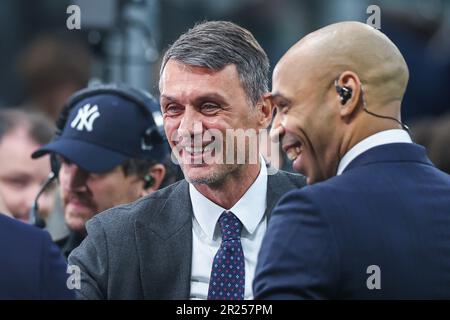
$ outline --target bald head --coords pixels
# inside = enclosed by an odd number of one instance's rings
[[[280,138],[284,148],[293,162],[293,169],[308,176],[308,184],[324,180],[336,174],[340,159],[357,143],[378,132],[400,128],[400,107],[408,79],[407,65],[398,49],[385,35],[371,27],[357,22],[344,22],[327,26],[308,35],[295,44],[282,58],[276,66],[273,75],[271,101],[278,111],[273,121],[271,134],[273,138]]]
[[[364,88],[366,100],[370,101],[372,106],[385,105],[393,101],[401,101],[407,85],[409,75],[406,63],[398,48],[381,32],[365,24],[357,22],[343,22],[330,25],[311,33],[299,41],[285,54],[276,67],[274,77],[282,70],[289,70],[297,75],[297,81],[313,81],[325,84],[331,84],[343,71],[351,71],[357,74]]]

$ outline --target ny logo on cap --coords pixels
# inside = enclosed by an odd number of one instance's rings
[[[90,104],[86,104],[78,110],[78,114],[77,115],[71,123],[71,127],[81,131],[85,129],[89,132],[93,130],[93,124],[96,119],[101,115],[98,111],[98,107],[97,105],[91,106]]]

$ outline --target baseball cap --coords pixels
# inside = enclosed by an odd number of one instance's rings
[[[131,99],[120,93],[124,91],[131,96],[135,95],[137,90],[121,89],[117,93],[113,90],[101,90],[94,88],[91,95],[85,88],[84,97],[75,102],[74,107],[67,106],[67,117],[61,132],[53,141],[45,145],[32,154],[32,158],[37,158],[48,153],[55,153],[60,155],[74,163],[84,170],[97,173],[106,172],[123,163],[130,158],[140,158],[162,160],[168,153],[168,147],[161,128],[161,123],[157,124],[154,120],[160,121],[159,108],[158,104],[149,94],[144,102],[138,104],[135,99]]]

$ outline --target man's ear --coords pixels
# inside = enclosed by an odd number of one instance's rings
[[[265,128],[267,128],[270,124],[272,120],[273,110],[273,106],[271,98],[271,94],[269,91],[267,94],[266,92],[258,102],[256,106],[258,115],[258,120],[260,127]]]
[[[143,180],[144,186],[141,196],[143,196],[151,193],[159,189],[164,179],[166,172],[165,166],[162,164],[154,164],[149,170],[146,176],[147,178],[144,177],[144,182]]]
[[[353,115],[358,108],[359,104],[363,101],[362,97],[361,84],[360,80],[357,74],[351,71],[344,71],[335,82],[336,98],[339,103],[341,117],[347,118]]]

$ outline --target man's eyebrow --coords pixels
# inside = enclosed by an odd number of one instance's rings
[[[176,98],[162,94],[160,97],[160,99],[163,99],[171,101],[177,101]]]
[[[223,103],[226,101],[226,98],[221,95],[217,93],[211,92],[213,93],[207,93],[199,96],[194,99],[195,104],[196,103],[200,103],[205,101],[212,100],[217,101]],[[177,98],[167,95],[162,94],[160,97],[160,99],[168,100],[170,102],[178,102]]]
[[[196,97],[195,101],[200,103],[208,100],[214,100],[223,103],[226,101],[225,97],[217,93],[209,93]]]

